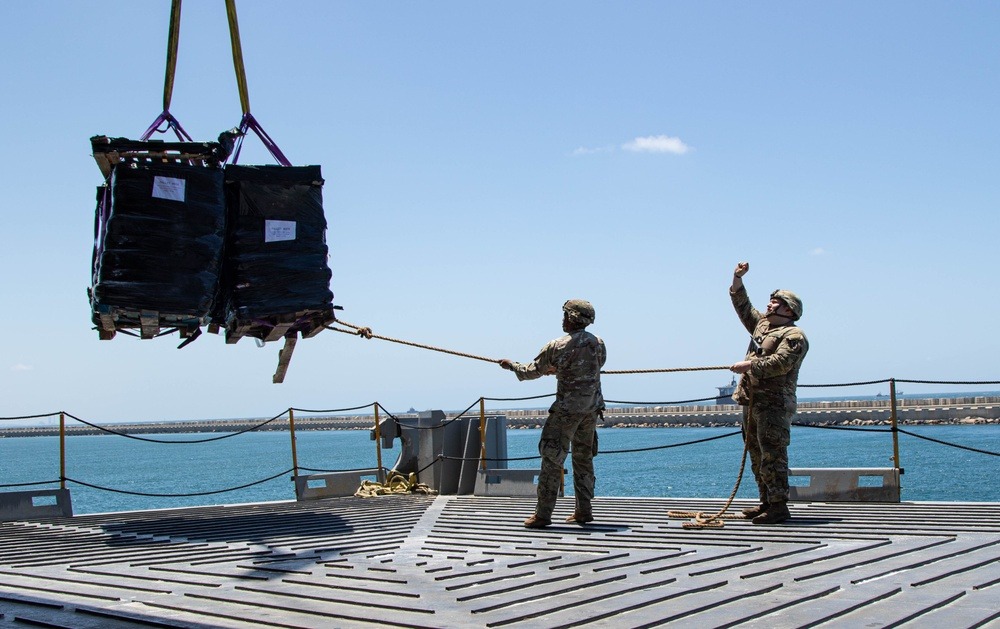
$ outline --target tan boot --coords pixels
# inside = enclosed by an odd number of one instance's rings
[[[753,507],[750,507],[742,510],[742,514],[745,519],[752,519],[758,516],[767,511],[769,503],[763,500],[761,503]]]
[[[539,517],[536,513],[524,521],[524,527],[536,529],[545,528],[551,524],[551,519]]]
[[[594,521],[593,513],[588,513],[577,511],[565,519],[567,523],[585,524]]]
[[[790,516],[786,501],[781,501],[769,504],[765,512],[753,518],[752,523],[756,525],[765,524],[776,524],[786,521]]]

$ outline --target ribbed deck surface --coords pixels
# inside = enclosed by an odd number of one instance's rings
[[[388,496],[134,512],[0,524],[0,626],[24,624],[59,627],[611,627],[618,629],[667,625],[698,627],[758,626],[781,627],[1000,627],[1000,504],[792,504],[792,519],[780,526],[756,526],[744,521],[727,521],[724,529],[686,530],[665,515],[670,509],[717,511],[722,501],[639,498],[600,498],[594,503],[597,522],[587,526],[557,524],[545,530],[526,530],[520,525],[535,501],[511,498]],[[562,521],[573,505],[565,498],[555,513]]]

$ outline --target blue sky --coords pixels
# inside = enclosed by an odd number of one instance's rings
[[[741,358],[747,339],[729,304],[727,289],[736,261],[750,260],[747,287],[758,306],[778,286],[799,292],[806,306],[801,325],[812,342],[799,382],[818,385],[880,379],[997,380],[997,211],[1000,204],[1000,38],[1000,5],[990,2],[713,2],[274,2],[238,1],[251,110],[293,163],[322,165],[333,290],[342,318],[390,336],[485,356],[526,361],[560,331],[560,306],[568,297],[592,300],[609,355],[607,370],[727,365]],[[538,395],[555,390],[552,378],[524,384],[488,363],[329,332],[299,342],[283,385],[271,384],[279,347],[206,335],[179,351],[178,338],[97,340],[87,302],[93,234],[94,190],[102,178],[89,152],[91,135],[138,137],[161,111],[169,4],[168,0],[3,3],[0,34],[5,225],[1,417],[66,410],[91,422],[271,416],[289,407],[340,408],[378,401],[391,410],[467,407],[478,398]],[[241,119],[223,2],[188,1],[184,6],[172,112],[196,139],[211,139]],[[727,371],[604,377],[609,400],[666,401],[707,396],[730,379]],[[257,141],[248,139],[241,163],[273,163]],[[900,385],[907,393],[977,388]],[[849,394],[848,388],[804,392],[804,396]],[[881,384],[853,390],[869,395],[888,389]]]

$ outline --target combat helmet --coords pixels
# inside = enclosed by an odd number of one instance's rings
[[[778,299],[785,303],[785,304],[793,313],[795,315],[793,320],[797,320],[801,318],[803,313],[803,305],[801,300],[796,294],[791,291],[782,289],[779,289],[772,292],[770,296],[771,299]]]
[[[576,299],[572,299],[565,302],[563,306],[563,311],[569,316],[571,320],[584,325],[591,325],[595,320],[596,316],[595,311],[591,303],[585,300]]]

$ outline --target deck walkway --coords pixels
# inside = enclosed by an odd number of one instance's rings
[[[715,627],[1000,627],[1000,503],[938,503],[866,504],[794,503],[791,520],[780,526],[754,526],[745,521],[728,521],[722,530],[686,530],[665,515],[669,509],[717,511],[722,501],[645,498],[599,498],[595,503],[596,522],[586,527],[558,524],[544,530],[526,530],[520,525],[534,501],[521,498],[390,496],[146,511],[0,523],[0,627],[19,626],[128,628],[135,627],[613,627],[617,629],[658,626]],[[564,519],[573,505],[561,498],[556,515]]]

